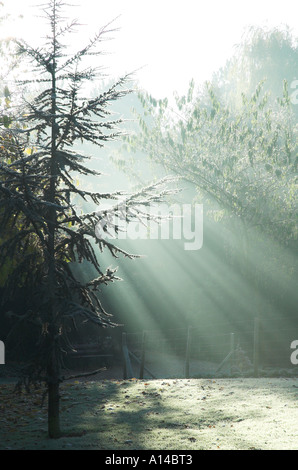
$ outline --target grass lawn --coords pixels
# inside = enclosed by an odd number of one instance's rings
[[[233,450],[264,449],[285,449],[298,450],[298,380],[290,378],[255,379],[249,378],[237,379],[204,379],[128,380],[75,381],[63,384],[61,388],[61,425],[64,435],[60,439],[50,440],[47,436],[47,424],[46,401],[42,405],[42,390],[35,390],[30,394],[14,395],[12,384],[0,384],[0,449],[54,449],[155,450],[198,450],[229,449]]]

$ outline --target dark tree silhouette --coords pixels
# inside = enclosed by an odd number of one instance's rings
[[[113,224],[111,215],[116,215],[128,221],[148,217],[146,212],[139,209],[168,195],[162,181],[123,199],[123,193],[104,194],[84,190],[76,185],[74,179],[78,174],[93,175],[98,174],[85,165],[86,156],[74,148],[77,142],[89,142],[100,148],[108,140],[115,139],[120,132],[117,128],[121,121],[110,118],[109,105],[129,92],[125,87],[129,77],[122,78],[96,97],[91,99],[85,96],[83,90],[84,83],[98,78],[98,71],[91,67],[83,68],[83,59],[89,56],[96,57],[101,52],[96,48],[112,30],[109,25],[101,29],[88,44],[71,57],[67,55],[62,40],[66,33],[72,32],[75,22],[62,26],[61,10],[64,5],[61,0],[50,0],[43,11],[49,22],[50,32],[43,47],[34,48],[23,42],[18,43],[19,56],[29,58],[31,65],[30,71],[35,79],[19,80],[18,87],[24,88],[24,101],[16,119],[2,128],[2,138],[0,174],[0,263],[7,266],[6,276],[3,282],[3,303],[14,296],[20,286],[26,286],[30,297],[27,310],[15,321],[32,322],[39,330],[39,339],[32,359],[22,374],[27,385],[35,381],[46,381],[48,393],[48,430],[50,438],[57,438],[61,434],[59,414],[59,388],[62,378],[63,356],[71,348],[65,328],[81,317],[101,327],[115,326],[111,316],[104,309],[98,295],[98,289],[103,285],[118,279],[115,269],[102,270],[97,254],[104,249],[108,249],[114,257],[121,255],[131,258],[135,256],[122,250],[102,235],[112,226],[117,233],[118,225]],[[80,283],[71,269],[71,263],[85,260],[92,264],[98,276],[90,282]],[[80,208],[73,203],[74,197],[98,205],[104,200],[115,200],[115,205],[109,210],[95,210],[89,213],[81,214]],[[43,89],[33,98],[25,99],[25,89],[33,82],[37,82]],[[95,230],[99,225],[104,228],[101,233]],[[117,199],[121,195],[123,204],[117,204]]]

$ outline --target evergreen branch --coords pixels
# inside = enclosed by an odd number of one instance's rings
[[[107,29],[112,23],[112,22],[116,20],[113,20],[99,30],[99,31],[89,42],[84,48],[80,50],[74,55],[66,61],[65,62],[61,64],[61,66],[57,68],[57,73],[58,71],[67,69],[70,66],[79,61],[84,57],[88,55],[98,55],[102,53],[100,52],[92,52],[91,54],[91,49],[95,47],[98,43],[103,41],[104,40],[104,36],[108,33],[117,31],[117,29]]]

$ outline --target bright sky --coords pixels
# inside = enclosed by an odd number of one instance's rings
[[[116,76],[139,69],[136,75],[141,85],[157,98],[172,95],[173,91],[185,92],[191,78],[201,82],[211,77],[212,72],[218,69],[232,54],[234,45],[239,42],[246,26],[257,25],[270,27],[287,24],[298,36],[298,4],[297,0],[219,0],[138,0],[81,0],[81,6],[69,8],[69,20],[77,18],[87,26],[80,28],[80,34],[72,35],[72,41],[77,41],[78,48],[85,44],[99,28],[115,18],[114,26],[121,29],[112,35],[113,40],[104,44],[104,49],[111,54],[108,56],[109,75]],[[1,37],[8,35],[19,35],[32,43],[34,37],[39,38],[44,32],[41,19],[34,16],[41,13],[38,8],[32,6],[47,2],[44,0],[3,0],[6,9],[16,15],[23,14],[24,18],[2,26]],[[69,3],[79,4],[79,0],[73,0]]]

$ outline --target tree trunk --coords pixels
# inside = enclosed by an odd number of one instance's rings
[[[48,436],[55,439],[59,438],[61,434],[60,427],[60,415],[59,411],[60,407],[60,396],[59,392],[60,380],[60,374],[59,363],[57,360],[57,344],[55,338],[55,330],[49,333],[51,333],[50,345],[52,352],[49,358],[49,362],[47,368],[47,376],[48,398]]]
[[[59,394],[59,381],[54,383],[49,383],[48,386],[48,434],[50,438],[59,438],[61,435],[60,429],[59,406],[60,395]]]
[[[52,353],[48,367],[48,433],[50,438],[57,438],[61,436],[60,429],[59,402],[60,398],[59,393],[59,368],[57,358],[58,354],[56,340],[58,334],[57,325],[55,298],[56,282],[55,249],[55,240],[57,217],[56,209],[53,206],[50,210],[48,226],[49,234],[48,250],[49,258],[48,284],[50,295],[50,346]],[[57,137],[56,114],[57,111],[56,100],[56,28],[57,24],[56,19],[56,2],[53,3],[53,48],[52,71],[52,80],[51,111],[52,115],[51,130],[52,136],[51,141],[50,188],[49,201],[54,204],[56,196],[57,177],[58,171],[56,157],[56,143]]]

